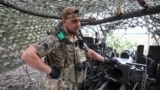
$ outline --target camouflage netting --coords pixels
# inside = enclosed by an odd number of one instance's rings
[[[20,58],[21,53],[28,45],[37,41],[45,36],[47,31],[53,30],[54,25],[56,25],[56,23],[53,23],[52,19],[43,18],[30,15],[22,13],[16,10],[10,8],[4,7],[0,7],[0,73],[2,73],[4,74],[0,74],[0,90],[40,90],[42,81],[44,76],[44,73],[42,73],[28,66],[24,65],[23,64],[22,60]],[[18,68],[15,70],[13,69]],[[13,70],[15,71],[10,71]]]
[[[45,74],[36,70],[32,68],[27,65],[24,65],[18,68],[13,71],[10,71],[6,73],[0,74],[0,90],[43,90],[43,84],[42,84],[44,77],[45,79]]]
[[[26,14],[21,13],[15,10],[5,7],[0,7],[0,73],[8,71],[17,67],[21,65],[22,64],[22,60],[20,60],[20,56],[23,49],[26,48],[29,44],[33,43],[38,40],[44,37],[45,36],[47,31],[53,29],[53,25],[55,25],[52,21],[52,19],[42,18],[33,16]]]

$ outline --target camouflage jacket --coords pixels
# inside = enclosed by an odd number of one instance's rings
[[[78,40],[75,37],[75,41],[76,42],[67,44],[64,42],[60,42],[56,36],[54,35],[49,35],[42,40],[32,45],[37,49],[37,50],[40,57],[46,57],[45,59],[45,63],[52,67],[57,67],[61,69],[61,74],[59,79],[66,80],[79,83],[83,81],[81,80],[84,80],[86,76],[86,69],[81,70],[77,70],[76,67],[77,66],[82,63],[86,61],[86,52],[82,49],[80,49]]]

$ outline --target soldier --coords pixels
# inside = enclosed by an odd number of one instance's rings
[[[119,61],[115,59],[111,59],[105,58],[100,55],[86,46],[85,44],[82,44],[77,36],[80,28],[81,27],[80,16],[79,10],[74,7],[67,7],[62,10],[61,15],[61,21],[62,27],[61,25],[61,30],[55,30],[58,31],[53,34],[55,35],[49,35],[47,36],[42,40],[31,45],[22,53],[21,58],[23,60],[29,65],[38,70],[43,72],[47,74],[47,76],[45,80],[44,79],[44,84],[45,90],[77,90],[77,85],[82,82],[85,78],[87,69],[83,67],[84,62],[86,61],[86,57],[91,58],[100,62],[115,65],[119,64]],[[44,63],[41,59],[43,57],[45,57]]]

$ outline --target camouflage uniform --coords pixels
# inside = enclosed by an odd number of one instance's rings
[[[44,84],[45,90],[76,90],[75,87],[77,87],[77,84],[82,82],[82,80],[84,80],[86,76],[86,69],[80,70],[77,69],[77,66],[82,63],[86,61],[86,52],[82,49],[80,49],[78,40],[76,40],[77,38],[75,37],[75,41],[76,42],[67,44],[64,42],[60,42],[56,36],[54,35],[49,35],[41,41],[38,42],[32,45],[37,49],[37,50],[40,57],[44,57],[44,56],[48,58],[49,59],[45,59],[45,63],[52,67],[56,67],[60,68],[60,77],[57,79],[53,79],[49,76],[47,74],[46,80],[45,78]]]

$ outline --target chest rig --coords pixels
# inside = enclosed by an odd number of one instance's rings
[[[80,49],[78,44],[77,43],[79,42],[76,42],[71,44],[67,44],[65,45],[64,54],[65,54],[64,57],[65,55],[64,65],[61,70],[61,73],[60,78],[64,80],[68,80],[74,82],[81,83],[86,77],[86,68],[84,68],[84,64],[86,60],[86,54],[85,54],[86,52],[82,49]]]

